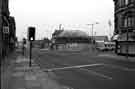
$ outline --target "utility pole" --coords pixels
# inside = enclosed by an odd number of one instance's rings
[[[100,24],[97,22],[94,24],[88,24],[86,25],[91,25],[92,26],[91,29],[91,37],[92,47],[92,51],[96,50],[95,49],[94,43],[93,30],[95,24]]]
[[[97,22],[94,24],[88,24],[86,25],[91,25],[92,26],[91,29],[91,33],[92,45],[94,40],[93,33],[94,25],[96,24],[100,24]]]

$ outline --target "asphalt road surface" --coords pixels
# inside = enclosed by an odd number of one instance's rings
[[[49,73],[51,77],[57,81],[61,84],[71,87],[74,89],[135,89],[135,63],[132,62],[132,63],[129,62],[119,61],[113,58],[105,57],[101,57],[96,54],[91,53],[87,51],[82,52],[56,51],[42,50],[34,49],[33,54],[33,60],[40,66],[43,71]]]

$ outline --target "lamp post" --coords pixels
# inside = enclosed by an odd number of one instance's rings
[[[85,25],[92,26],[91,29],[92,27],[91,32],[92,36],[91,34],[92,41],[92,45],[93,43],[93,39],[94,41],[93,36],[93,31],[94,25],[99,24],[98,22],[91,24],[87,24]]]
[[[92,26],[91,30],[91,34],[92,36],[91,35],[92,45],[92,51],[96,50],[95,49],[94,45],[93,32],[94,25],[99,24],[98,22],[91,24],[87,24],[85,25]]]

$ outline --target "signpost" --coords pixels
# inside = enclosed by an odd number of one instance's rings
[[[36,40],[35,39],[35,27],[29,27],[28,30],[28,38],[30,45],[29,58],[29,65],[31,68],[32,64],[31,60],[32,58],[32,41]]]

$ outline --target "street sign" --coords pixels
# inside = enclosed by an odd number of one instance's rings
[[[3,33],[5,34],[9,34],[9,27],[8,26],[4,26],[3,29]]]

